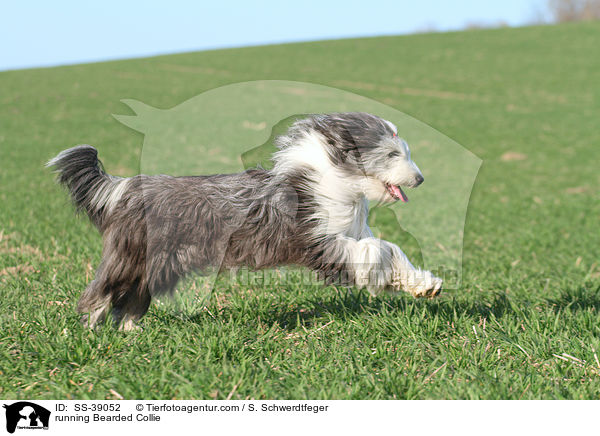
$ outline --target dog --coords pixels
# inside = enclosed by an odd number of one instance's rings
[[[430,272],[415,268],[397,245],[375,238],[367,224],[369,201],[384,202],[409,201],[402,187],[415,188],[425,181],[422,173],[412,160],[408,144],[398,136],[397,127],[391,122],[367,113],[354,112],[311,115],[295,121],[284,135],[277,137],[272,169],[252,168],[240,173],[199,176],[138,175],[130,178],[115,177],[104,172],[94,147],[83,145],[63,151],[46,165],[56,170],[58,182],[67,187],[77,210],[85,212],[103,236],[103,255],[94,277],[81,296],[77,306],[85,326],[95,327],[111,313],[114,322],[122,331],[137,328],[137,322],[148,310],[152,297],[172,292],[180,279],[192,271],[223,270],[242,266],[257,269],[296,264],[314,270],[324,282],[367,288],[372,294],[405,291],[416,297],[434,297],[441,291],[443,281]]]

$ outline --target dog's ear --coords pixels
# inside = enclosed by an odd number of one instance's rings
[[[338,139],[332,137],[328,137],[326,141],[327,141],[326,150],[333,164],[337,166],[342,166],[352,161],[356,160],[357,151],[356,147],[348,147],[345,142]]]
[[[364,135],[365,127],[364,123],[356,123],[351,119],[333,115],[316,121],[314,127],[325,139],[325,147],[333,164],[337,166],[350,166],[362,168],[362,164],[359,147],[359,143],[364,142]]]

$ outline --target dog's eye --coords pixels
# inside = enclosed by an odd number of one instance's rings
[[[393,151],[388,154],[388,158],[393,158],[398,156],[401,154],[397,151]]]

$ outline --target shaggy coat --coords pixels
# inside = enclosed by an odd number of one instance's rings
[[[322,280],[368,288],[373,294],[385,290],[405,290],[416,296],[434,296],[440,292],[442,281],[427,271],[416,270],[396,245],[374,238],[367,225],[368,201],[408,201],[401,186],[417,187],[424,180],[421,172],[411,159],[408,144],[398,137],[396,127],[390,122],[365,112],[310,116],[294,123],[287,133],[276,140],[279,151],[273,155],[273,170],[257,168],[235,174],[183,177],[137,175],[128,179],[105,174],[94,147],[83,145],[63,151],[47,164],[56,169],[58,181],[67,187],[77,209],[86,213],[104,237],[103,256],[94,278],[79,300],[78,309],[86,325],[93,326],[104,319],[111,307],[114,321],[124,329],[131,329],[146,312],[153,296],[172,291],[179,280],[191,271],[244,266],[257,269],[289,264],[304,266],[318,272]]]

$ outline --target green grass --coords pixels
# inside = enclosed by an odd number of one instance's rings
[[[600,352],[600,174],[597,167],[600,161],[600,57],[596,56],[600,22],[555,26],[335,41],[206,52],[87,65],[0,73],[0,397],[11,398],[198,398],[308,398],[312,399],[473,398],[599,398],[600,368],[595,352]],[[154,304],[142,323],[145,330],[126,334],[107,326],[95,332],[80,327],[74,306],[101,256],[101,238],[85,219],[78,218],[43,163],[62,149],[81,142],[98,146],[108,172],[127,176],[137,172],[143,136],[118,123],[110,114],[127,112],[119,99],[132,98],[160,108],[169,108],[208,89],[230,83],[261,79],[298,80],[338,87],[376,99],[429,124],[484,159],[473,191],[465,225],[463,286],[433,301],[419,301],[407,296],[373,298],[362,292],[294,283],[245,286],[221,278],[214,293],[203,292],[198,280],[182,283],[180,296],[173,302]]]

